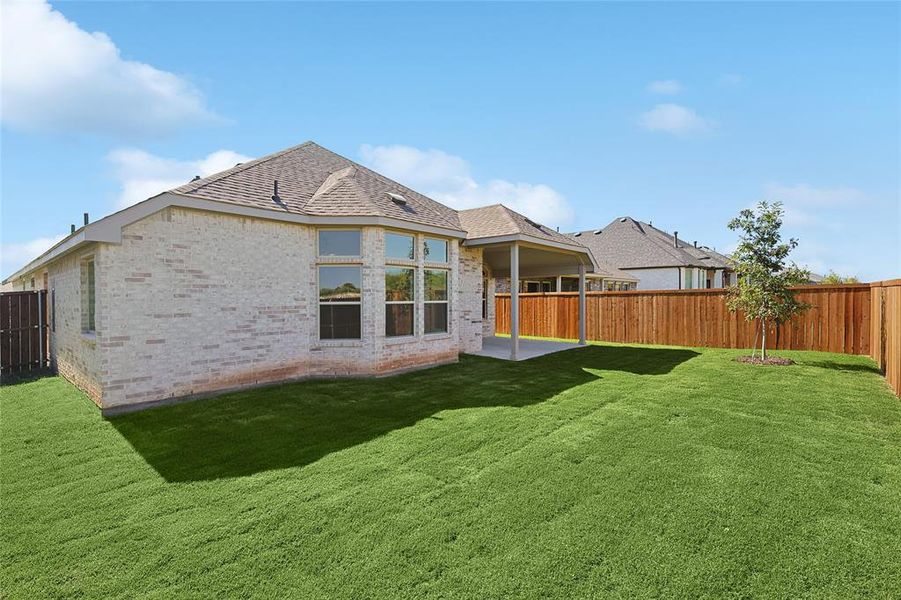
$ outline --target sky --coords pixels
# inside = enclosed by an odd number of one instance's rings
[[[786,208],[784,234],[800,240],[793,259],[819,273],[830,271],[875,280],[901,276],[901,6],[897,3],[431,3],[57,2],[0,0],[0,101],[0,212],[2,240],[0,275],[7,276],[62,237],[88,211],[93,220],[185,182],[310,139],[456,208],[501,202],[563,232],[598,228],[627,215],[728,253],[737,237],[725,226],[734,215],[761,200],[782,201]]]

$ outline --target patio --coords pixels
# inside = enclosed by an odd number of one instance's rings
[[[510,337],[492,337],[483,338],[481,351],[472,353],[475,356],[479,356],[507,360],[521,361],[565,350],[586,347],[576,343],[560,342],[520,338],[518,342],[518,350],[515,358],[512,357],[512,347],[513,343]]]

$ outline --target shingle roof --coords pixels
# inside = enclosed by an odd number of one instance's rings
[[[582,245],[574,242],[572,238],[553,229],[535,222],[501,204],[496,204],[487,206],[459,211],[459,216],[462,227],[467,233],[467,239],[516,235],[527,235],[532,237],[568,245]]]
[[[383,216],[425,225],[460,230],[460,220],[454,210],[367,168],[311,142],[306,143],[245,163],[209,177],[193,181],[172,190],[176,194],[283,212],[320,216]],[[280,202],[273,201],[273,184],[277,179]],[[400,204],[392,200],[389,193],[402,196],[406,203]]]
[[[681,238],[676,244],[674,236],[651,225],[628,217],[621,217],[613,221],[601,230],[590,230],[569,235],[592,250],[595,257],[612,264],[621,269],[684,266],[691,266],[711,268],[724,268],[729,266],[728,258],[711,250],[685,243]]]

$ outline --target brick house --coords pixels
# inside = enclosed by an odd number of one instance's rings
[[[679,238],[678,232],[669,233],[644,222],[628,217],[619,217],[601,229],[583,231],[570,234],[572,239],[591,249],[594,256],[615,267],[619,271],[635,278],[637,282],[636,289],[690,289],[723,288],[735,284],[735,273],[729,258],[706,246],[686,242]]]
[[[84,390],[106,412],[139,408],[165,401],[274,382],[314,377],[383,375],[456,361],[460,353],[480,351],[483,337],[494,335],[493,294],[495,278],[579,273],[584,307],[585,274],[596,270],[590,251],[571,239],[499,205],[468,211],[454,210],[309,141],[165,192],[78,229],[3,282],[17,289],[44,287],[50,291],[51,358],[60,374]],[[509,341],[511,358],[518,356],[518,330]]]

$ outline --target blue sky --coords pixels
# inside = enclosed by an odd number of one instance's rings
[[[2,275],[8,275],[90,212],[94,219],[183,181],[311,139],[458,208],[500,201],[563,230],[596,228],[626,214],[726,251],[736,238],[724,225],[740,210],[764,198],[786,202],[786,232],[801,239],[795,259],[817,271],[833,270],[871,280],[901,275],[901,178],[901,95],[898,3],[496,4],[111,3],[69,2],[52,4],[2,0]]]

